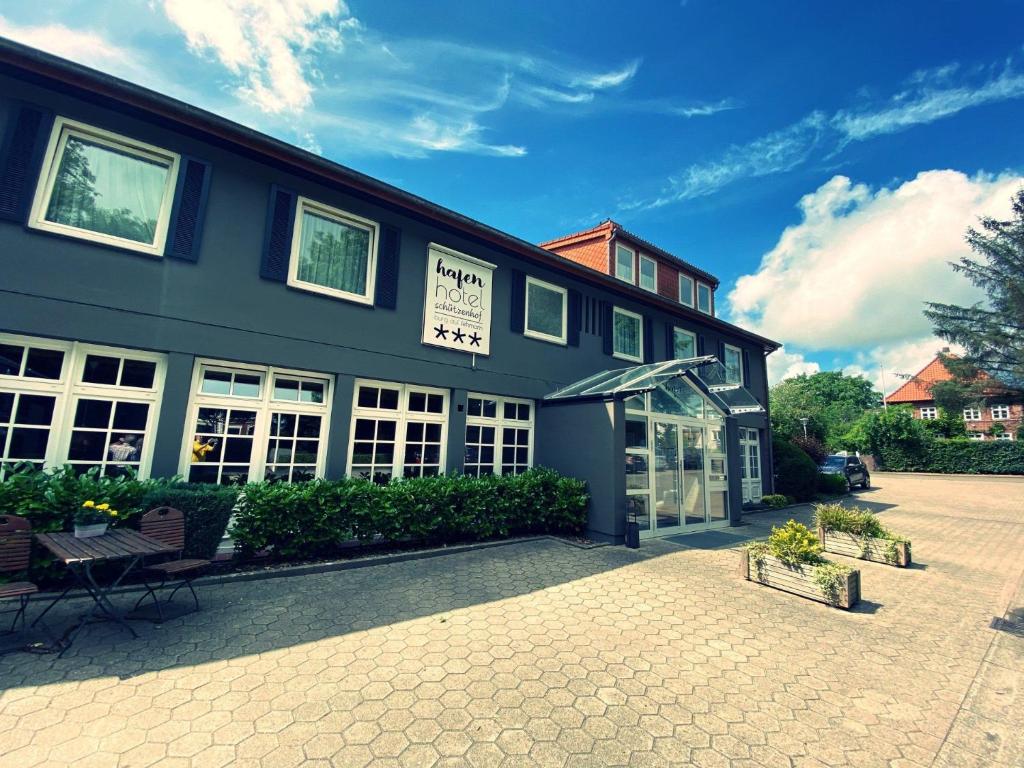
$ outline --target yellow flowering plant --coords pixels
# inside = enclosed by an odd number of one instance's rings
[[[82,505],[80,509],[76,512],[74,520],[77,525],[92,525],[104,523],[112,523],[118,516],[118,511],[105,502],[97,503],[93,500],[86,500]]]

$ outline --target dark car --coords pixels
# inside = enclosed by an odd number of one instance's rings
[[[870,488],[870,476],[867,468],[858,456],[830,455],[819,467],[819,471],[824,474],[844,475],[849,490],[856,484],[865,489]]]

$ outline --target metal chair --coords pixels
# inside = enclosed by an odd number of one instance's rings
[[[179,558],[146,565],[143,572],[159,576],[160,582],[154,586],[147,578],[145,583],[146,591],[138,600],[133,610],[137,610],[146,598],[152,598],[158,617],[157,623],[162,623],[165,619],[163,605],[170,603],[177,591],[183,587],[187,587],[193,596],[195,607],[190,613],[199,610],[199,601],[191,583],[193,578],[210,564],[210,560],[196,559],[182,559],[185,537],[184,514],[179,510],[169,507],[160,507],[146,513],[141,519],[140,532],[144,535],[176,548]],[[161,601],[155,593],[173,584],[173,588],[165,600]]]
[[[22,517],[11,515],[0,515],[0,573],[13,573],[23,571],[29,567],[32,536],[30,522]],[[18,598],[19,608],[5,611],[4,613],[14,612],[15,616],[6,634],[14,633],[20,618],[23,632],[25,628],[25,612],[31,596],[39,591],[37,586],[31,582],[22,581],[0,584],[0,599]]]

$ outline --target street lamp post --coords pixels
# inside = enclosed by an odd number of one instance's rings
[[[807,431],[807,425],[809,420],[806,416],[799,419],[802,425],[804,438],[807,439],[808,436]]]

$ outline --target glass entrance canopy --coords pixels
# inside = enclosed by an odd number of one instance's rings
[[[740,384],[728,382],[724,365],[713,355],[666,361],[601,372],[558,390],[545,396],[544,402],[561,402],[592,399],[625,399],[634,395],[651,391],[675,379],[684,378],[692,384],[724,415],[735,415],[749,413],[761,413],[765,410],[752,394]]]

